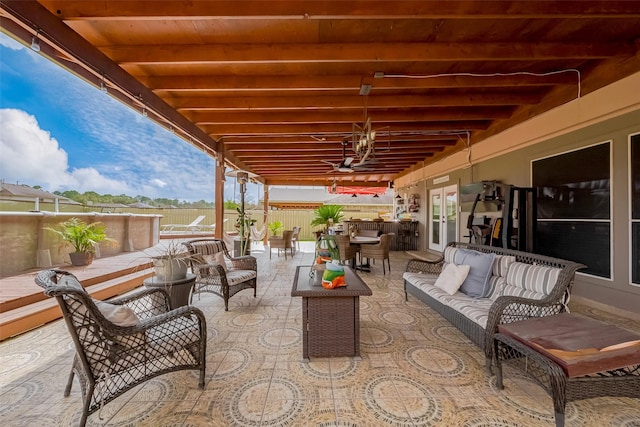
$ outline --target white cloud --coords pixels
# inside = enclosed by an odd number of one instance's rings
[[[0,109],[0,121],[1,125],[0,142],[0,171],[2,178],[8,182],[20,182],[32,185],[40,185],[48,191],[74,189],[81,192],[88,191],[95,191],[101,193],[125,193],[129,188],[124,182],[107,178],[102,175],[94,168],[80,168],[69,171],[68,157],[66,151],[60,148],[58,141],[47,131],[41,129],[35,117],[21,110],[13,109]]]
[[[26,47],[18,42],[12,38],[8,36],[3,33],[0,33],[0,46],[8,48],[12,50],[16,50],[26,49]]]
[[[151,182],[153,185],[158,187],[163,188],[167,185],[167,183],[159,179],[152,179]]]

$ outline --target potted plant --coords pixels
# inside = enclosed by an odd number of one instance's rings
[[[100,222],[87,223],[80,219],[74,217],[61,223],[59,229],[48,227],[46,229],[52,231],[62,238],[66,246],[72,246],[75,251],[69,254],[73,266],[83,266],[91,264],[95,256],[95,246],[101,242],[106,242],[114,245],[116,241],[106,236],[106,226]]]
[[[339,205],[322,205],[317,208],[314,212],[314,217],[311,223],[312,226],[322,226],[325,233],[330,225],[339,223],[343,217],[343,207]]]
[[[283,229],[283,225],[281,221],[274,221],[270,223],[269,222],[268,227],[271,232],[273,236],[277,236],[278,232]]]
[[[171,241],[164,249],[160,255],[155,255],[150,257],[153,261],[155,273],[158,281],[170,283],[177,280],[185,279],[187,275],[187,271],[191,257],[189,253],[185,251],[183,247],[173,241]]]
[[[257,220],[250,218],[250,214],[247,214],[244,209],[244,205],[241,205],[241,207],[237,208],[238,215],[235,226],[239,233],[239,247],[233,250],[241,256],[248,255],[250,252],[250,232],[251,226],[255,224]]]

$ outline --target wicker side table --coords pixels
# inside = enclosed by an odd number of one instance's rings
[[[496,367],[496,384],[499,389],[503,389],[502,363],[506,362],[519,368],[543,387],[552,396],[556,427],[564,426],[566,402],[603,396],[640,398],[640,348],[611,352],[608,358],[606,352],[594,362],[594,355],[575,357],[570,360],[569,367],[563,362],[558,363],[534,345],[516,334],[509,336],[504,333],[497,333],[494,340],[494,360]],[[553,323],[553,315],[542,322],[536,319],[537,323],[530,320],[504,325],[501,331],[512,335],[513,330],[508,330],[510,325],[514,325],[513,329],[517,331],[517,324],[528,322],[534,326],[531,330],[539,329],[536,333],[539,337],[543,337],[547,326]],[[589,337],[589,327],[601,322],[589,318],[589,324],[585,325],[580,322],[582,335]],[[582,316],[565,313],[560,315],[563,321],[580,321]],[[640,338],[637,334],[617,328],[625,335]],[[556,335],[559,329],[547,329]],[[616,326],[606,325],[613,330]],[[575,336],[570,330],[567,334]]]

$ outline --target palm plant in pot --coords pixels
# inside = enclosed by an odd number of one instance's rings
[[[72,246],[75,251],[69,254],[72,265],[79,266],[89,265],[95,257],[96,245],[103,242],[115,245],[116,241],[106,236],[106,226],[100,222],[87,223],[80,219],[74,217],[59,224],[59,228],[46,227],[46,229],[56,233],[64,242],[65,246]]]
[[[339,205],[320,205],[314,212],[314,217],[311,223],[312,226],[322,226],[322,231],[326,232],[329,226],[339,223],[343,217],[343,207]]]

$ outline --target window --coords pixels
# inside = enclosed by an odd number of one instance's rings
[[[542,254],[577,261],[586,265],[585,273],[607,278],[611,278],[611,232],[610,141],[596,145],[532,162],[532,185],[538,189],[537,202],[537,249]]]
[[[631,282],[640,286],[640,134],[635,134],[630,137],[630,194],[631,216]]]

